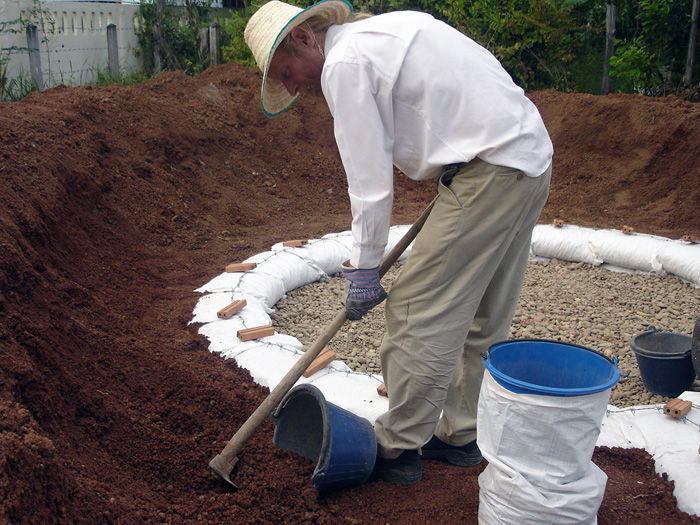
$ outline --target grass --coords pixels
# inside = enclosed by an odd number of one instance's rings
[[[28,75],[21,73],[18,77],[12,78],[4,78],[0,85],[0,101],[18,101],[37,89],[31,79]]]
[[[128,73],[121,73],[118,77],[114,77],[108,70],[97,69],[96,74],[96,80],[95,84],[99,86],[118,85],[126,86],[139,84],[150,78],[144,71],[136,71]]]

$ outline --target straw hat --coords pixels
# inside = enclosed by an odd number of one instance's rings
[[[261,7],[251,18],[246,26],[244,33],[245,40],[263,74],[261,94],[261,104],[263,113],[269,117],[278,115],[287,109],[294,103],[298,96],[291,96],[282,84],[268,77],[268,72],[271,60],[276,49],[293,28],[313,17],[319,18],[331,24],[343,24],[352,16],[353,8],[347,0],[322,0],[310,7],[304,9],[276,0],[272,0]]]

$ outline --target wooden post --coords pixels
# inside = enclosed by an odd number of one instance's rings
[[[28,25],[26,29],[26,34],[28,47],[30,67],[30,73],[37,90],[41,91],[44,88],[39,42],[37,25]]]
[[[696,44],[698,24],[698,19],[700,8],[700,0],[694,0],[693,2],[691,18],[691,25],[685,72],[684,78],[684,82],[688,87],[692,82],[692,77]]]
[[[615,24],[616,16],[616,7],[612,4],[607,4],[606,23],[606,38],[605,55],[603,69],[603,74],[601,94],[608,94],[610,90],[609,75],[609,58],[613,55],[614,51]]]
[[[209,55],[209,29],[205,27],[200,29],[199,35],[200,39],[200,45],[199,49],[200,55],[205,63],[207,63]]]
[[[160,39],[159,32],[154,25],[153,34],[153,73],[157,74],[162,71],[162,64],[160,50]]]
[[[108,63],[110,74],[113,79],[118,79],[120,75],[119,64],[118,39],[116,25],[110,23],[107,27],[107,37],[108,59]]]
[[[209,29],[209,41],[210,61],[210,65],[216,65],[220,63],[219,56],[220,51],[219,46],[220,42],[219,37],[219,28],[218,24],[212,24]]]
[[[163,47],[162,24],[164,13],[165,0],[156,0],[156,18],[153,25],[154,57],[154,69],[157,74],[162,70],[162,64],[161,59]]]

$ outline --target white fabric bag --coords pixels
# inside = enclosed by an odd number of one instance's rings
[[[597,512],[603,498],[607,477],[591,460],[609,398],[611,389],[589,395],[566,397],[516,394],[499,385],[486,369],[482,384],[478,406],[477,425],[478,432],[477,443],[489,464],[479,477],[480,492],[479,523],[484,525],[497,524],[537,525],[548,524],[589,524],[597,522]]]
[[[608,264],[623,268],[648,272],[663,273],[662,265],[659,259],[659,254],[670,241],[665,238],[642,234],[625,234],[618,230],[594,230],[590,235],[589,243],[596,256]]]
[[[591,230],[577,226],[569,225],[559,228],[549,225],[536,225],[533,231],[531,243],[531,251],[532,255],[549,258],[554,258],[562,260],[587,263],[593,265],[599,265],[604,262],[593,250],[590,243]]]
[[[658,256],[665,272],[673,274],[690,283],[696,288],[700,287],[700,244],[693,244],[680,241],[666,243]]]

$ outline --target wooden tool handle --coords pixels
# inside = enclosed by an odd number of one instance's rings
[[[342,326],[346,320],[346,311],[344,307],[313,343],[296,362],[278,384],[232,437],[221,452],[210,461],[209,466],[220,476],[235,487],[234,483],[230,479],[230,474],[238,459],[237,455],[255,431],[271,414],[287,393]],[[419,218],[393,248],[386,257],[380,267],[380,275],[384,275],[416,237],[427,219],[437,199],[436,196],[423,212]]]

